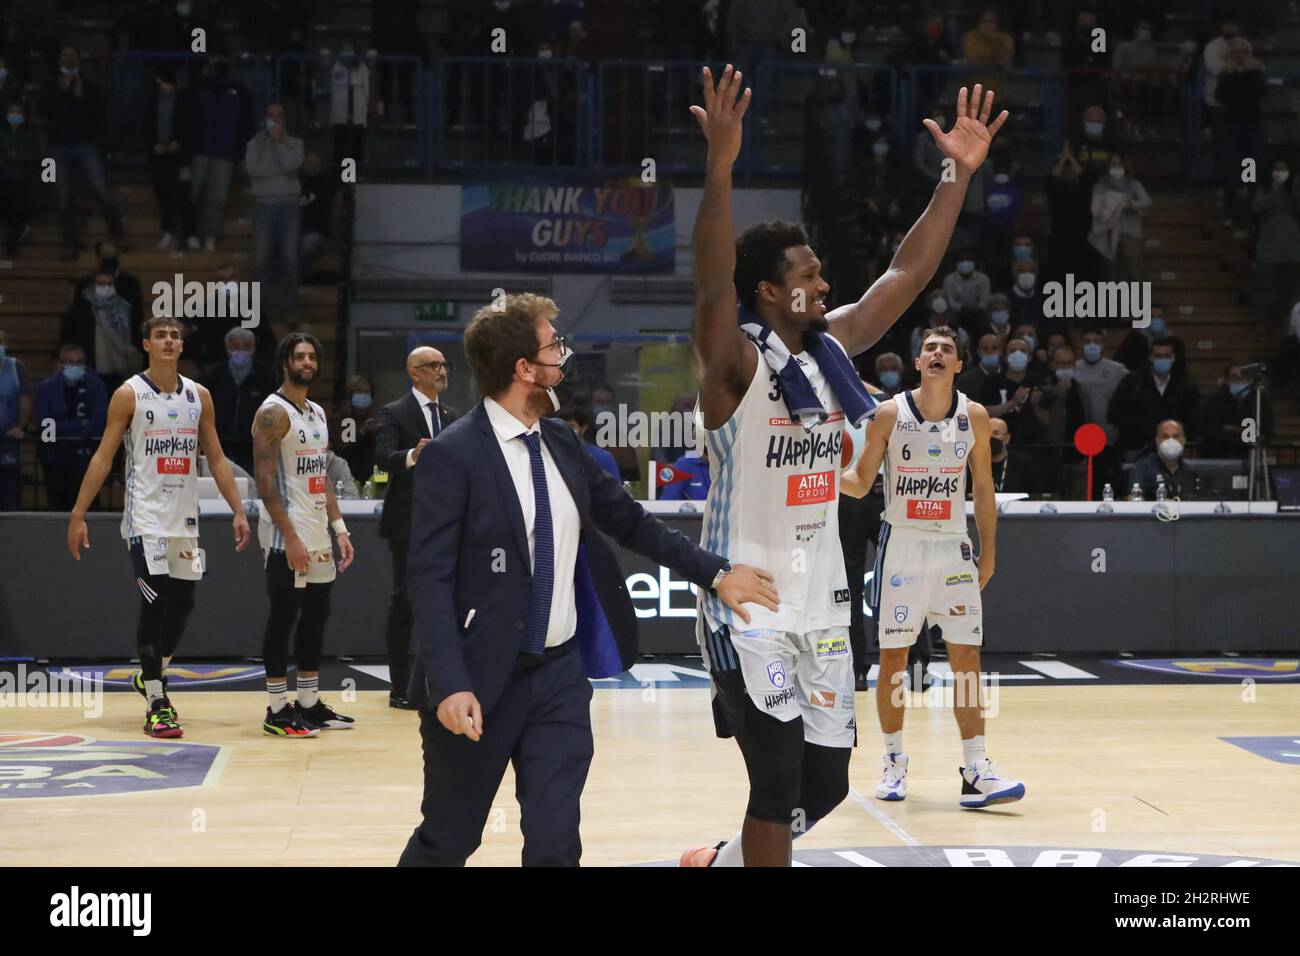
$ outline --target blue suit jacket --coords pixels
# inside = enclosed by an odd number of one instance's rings
[[[482,401],[469,413],[444,429],[420,456],[415,467],[407,582],[418,650],[410,688],[413,704],[431,710],[453,692],[473,691],[485,712],[492,707],[513,670],[524,640],[532,578],[530,554],[517,492]],[[702,549],[646,511],[594,461],[584,441],[563,421],[544,418],[540,423],[543,439],[577,506],[581,527],[575,582],[578,617],[576,637],[589,678],[617,675],[632,663],[637,650],[636,620],[615,555],[599,532],[707,589],[725,560]]]

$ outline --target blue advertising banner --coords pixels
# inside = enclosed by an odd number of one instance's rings
[[[505,181],[466,185],[462,188],[461,269],[468,271],[516,271],[634,273],[671,273],[675,262],[675,216],[672,186],[641,183],[639,178],[577,181],[571,176],[541,174],[515,177]]]

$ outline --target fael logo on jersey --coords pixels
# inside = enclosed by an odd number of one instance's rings
[[[787,506],[794,506],[829,502],[835,500],[835,471],[825,471],[809,474],[789,476],[787,480]]]
[[[907,517],[911,519],[932,520],[945,520],[951,518],[951,499],[937,500],[907,499]]]
[[[166,475],[186,475],[190,474],[191,459],[187,457],[161,457],[156,459],[157,474]]]

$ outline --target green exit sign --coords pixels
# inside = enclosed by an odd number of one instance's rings
[[[458,317],[458,310],[456,301],[445,300],[421,303],[417,306],[416,317],[418,321],[455,321]]]

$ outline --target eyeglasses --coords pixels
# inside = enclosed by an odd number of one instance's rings
[[[445,361],[434,360],[429,362],[418,364],[412,367],[417,369],[424,368],[433,368],[435,371],[449,368],[449,363]]]
[[[539,352],[549,349],[557,349],[561,357],[567,356],[570,352],[567,338],[558,334],[555,339],[550,343],[538,349]]]

